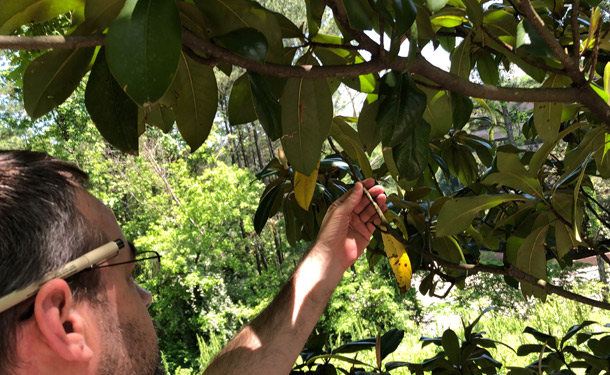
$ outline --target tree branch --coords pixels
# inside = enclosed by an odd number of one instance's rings
[[[534,277],[519,269],[512,265],[504,266],[495,266],[480,264],[458,264],[450,262],[432,254],[425,252],[418,247],[410,244],[402,239],[398,239],[409,248],[417,252],[423,257],[429,260],[432,260],[444,267],[459,270],[465,271],[471,274],[483,272],[484,273],[496,274],[506,276],[510,276],[522,282],[527,282],[540,288],[548,293],[555,294],[564,298],[595,307],[610,311],[610,303],[596,300],[571,292],[545,281]]]
[[[580,36],[578,24],[579,6],[579,0],[573,0],[572,8],[571,21],[572,34],[573,44],[573,49],[572,53],[573,57],[576,61],[580,61]]]
[[[32,36],[28,37],[20,36],[8,36],[0,35],[0,49],[23,50],[57,49],[71,49],[97,46],[105,44],[105,35],[98,35],[76,36],[63,36],[59,35],[53,36]]]
[[[477,84],[449,73],[434,66],[418,54],[409,68],[412,73],[418,74],[439,84],[442,88],[473,97],[494,100],[516,102],[543,102],[584,103],[603,123],[610,124],[610,107],[587,84],[582,87],[550,88],[508,88]],[[284,78],[328,78],[351,77],[379,72],[390,69],[404,71],[407,65],[407,58],[396,57],[391,63],[382,58],[359,64],[332,66],[292,66],[258,62],[239,56],[208,41],[198,38],[187,30],[183,30],[183,45],[210,58],[201,62],[214,65],[220,61],[244,68],[261,74]],[[103,45],[105,40],[101,34],[90,36],[62,36],[32,37],[0,36],[0,48],[22,49],[75,48]]]

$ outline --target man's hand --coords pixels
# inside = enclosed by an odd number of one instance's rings
[[[387,209],[386,198],[382,187],[374,184],[374,179],[368,179],[361,183],[357,183],[349,192],[333,203],[328,210],[324,219],[315,245],[312,250],[317,252],[334,264],[340,266],[343,272],[355,262],[365,249],[375,228],[381,221],[374,207],[363,192],[363,183],[384,213]]]

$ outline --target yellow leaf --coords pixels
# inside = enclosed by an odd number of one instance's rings
[[[317,166],[311,174],[307,175],[302,174],[295,170],[294,183],[294,192],[297,202],[304,210],[308,211],[315,190],[319,167],[320,167],[320,162],[318,162]]]
[[[410,287],[411,283],[412,271],[410,261],[405,249],[404,245],[389,233],[381,233],[385,249],[385,251],[393,271],[401,293],[405,293]]]

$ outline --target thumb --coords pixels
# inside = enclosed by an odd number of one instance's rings
[[[360,201],[362,197],[363,193],[363,186],[360,182],[356,182],[354,186],[350,192],[344,198],[344,200],[339,208],[342,211],[349,213],[354,210]]]

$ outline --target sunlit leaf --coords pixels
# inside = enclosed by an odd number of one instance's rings
[[[410,261],[405,249],[404,245],[389,233],[381,233],[384,245],[385,251],[395,276],[400,292],[405,293],[410,288],[412,272]]]
[[[468,227],[479,212],[487,210],[505,202],[513,201],[526,200],[524,197],[517,195],[486,195],[462,198],[455,198],[446,202],[441,208],[436,225],[436,231],[437,237],[449,236],[460,233]]]
[[[156,101],[164,95],[173,80],[180,58],[182,42],[182,29],[180,16],[175,1],[171,0],[128,0],[119,15],[109,28],[106,40],[106,53],[108,65],[115,78],[122,88],[137,104],[144,106]]]
[[[451,65],[450,72],[460,77],[468,79],[470,75],[471,63],[470,57],[471,55],[471,40],[470,36],[466,36],[457,48],[453,52],[450,57],[451,59]]]
[[[533,112],[534,116],[534,123],[537,132],[544,142],[553,142],[558,136],[561,121],[562,109],[563,103],[545,102],[542,103],[535,103]],[[541,87],[550,88],[566,87],[571,81],[564,76],[558,75],[551,75],[544,83]]]
[[[302,209],[308,210],[315,191],[317,180],[320,163],[319,161],[317,166],[309,175],[305,175],[295,170],[294,177],[294,194],[297,202]]]
[[[78,7],[84,7],[85,0],[63,0],[59,1],[55,0],[2,0],[0,3],[0,34],[9,34],[16,30],[21,26],[27,24],[45,21],[66,13]]]
[[[534,229],[525,239],[518,250],[516,261],[516,266],[528,274],[546,283],[546,256],[544,244],[546,239],[546,236],[549,226],[545,225]],[[520,284],[524,297],[533,296],[543,300],[546,298],[546,292],[538,286],[536,286],[524,281]]]
[[[322,18],[326,5],[323,1],[319,0],[305,0],[306,5],[307,21],[309,29],[309,36],[310,38],[316,35],[318,32],[321,24]]]

